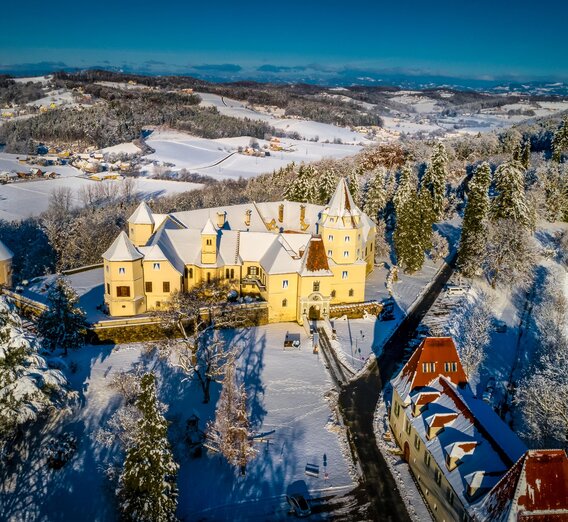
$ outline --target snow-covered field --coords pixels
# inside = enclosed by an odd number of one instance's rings
[[[263,121],[280,130],[287,132],[297,132],[303,139],[310,140],[317,138],[321,141],[329,141],[340,140],[345,143],[356,144],[369,142],[364,135],[346,128],[333,125],[306,120],[291,118],[281,118],[271,114],[247,108],[243,102],[207,93],[197,93],[202,99],[201,104],[205,106],[214,106],[222,114],[229,116],[240,118],[246,118],[254,120]]]
[[[332,384],[320,358],[307,347],[292,351],[283,351],[283,340],[287,331],[299,333],[306,342],[304,330],[296,324],[279,324],[226,333],[229,341],[240,347],[239,376],[246,383],[253,426],[258,433],[275,431],[266,437],[270,441],[258,443],[258,456],[247,468],[247,476],[241,477],[217,455],[208,453],[197,459],[188,457],[182,435],[186,419],[194,413],[199,416],[201,429],[212,418],[219,391],[219,385],[212,386],[212,404],[203,405],[200,388],[160,360],[144,354],[140,345],[108,346],[88,346],[69,355],[67,362],[78,365],[75,373],[67,372],[72,386],[79,394],[77,407],[56,429],[78,435],[77,455],[62,469],[56,471],[47,469],[42,451],[37,447],[4,482],[0,497],[0,511],[4,520],[35,520],[39,521],[58,520],[116,520],[113,494],[102,469],[116,457],[116,448],[105,449],[95,439],[96,434],[120,404],[120,397],[108,386],[115,372],[131,369],[136,363],[157,374],[159,398],[167,404],[166,417],[172,422],[170,433],[176,457],[181,466],[178,479],[180,491],[179,516],[184,520],[283,520],[289,518],[284,496],[290,490],[306,488],[314,498],[346,491],[353,486],[352,472],[340,431],[334,420],[326,395]],[[320,465],[318,478],[304,474],[306,464]]]
[[[0,185],[0,218],[9,221],[18,220],[37,215],[46,210],[49,204],[49,195],[58,189],[67,188],[71,190],[73,202],[77,205],[81,205],[81,190],[93,183],[109,183],[116,187],[117,194],[125,180],[113,180],[95,181],[82,177],[73,177],[69,176],[55,179],[13,183],[5,185]],[[202,185],[194,183],[142,178],[137,178],[135,182],[135,190],[143,199],[152,199],[166,195],[171,195],[201,188]]]
[[[270,151],[271,156],[263,157],[246,156],[237,152],[238,147],[247,147],[250,143],[250,137],[227,138],[214,140],[199,138],[180,132],[163,130],[154,132],[146,141],[156,152],[145,157],[152,160],[174,164],[176,169],[183,168],[219,179],[243,177],[247,178],[276,170],[290,163],[312,162],[325,158],[341,158],[353,155],[361,150],[361,146],[314,142],[286,139],[282,139],[281,143],[283,147],[290,150],[276,152]],[[269,142],[257,140],[261,148]],[[149,165],[146,170],[149,174],[153,174],[153,168]]]

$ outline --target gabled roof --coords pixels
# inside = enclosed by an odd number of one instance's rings
[[[13,254],[9,248],[3,243],[0,240],[0,261],[3,261],[8,260],[13,258]]]
[[[436,375],[444,375],[455,384],[462,386],[468,382],[459,358],[455,344],[451,337],[430,337],[425,339],[416,350],[398,375],[393,381],[393,385],[397,390],[402,400],[405,401],[413,390],[428,385]],[[447,371],[445,363],[455,363],[456,371]],[[428,363],[425,370],[425,363]]]
[[[108,261],[132,261],[143,258],[143,256],[141,252],[137,250],[124,231],[122,231],[109,248],[102,256],[102,257]]]
[[[301,275],[307,275],[311,274],[318,275],[330,275],[332,274],[330,270],[327,256],[324,244],[321,237],[313,237],[308,244],[302,262],[302,266]]]
[[[502,520],[533,521],[553,521],[568,520],[568,458],[564,450],[528,450],[504,476],[486,497],[477,512],[480,519],[490,521]]]
[[[132,224],[149,224],[154,225],[155,221],[152,215],[152,211],[146,203],[145,201],[142,201],[132,215],[128,218],[128,222]]]

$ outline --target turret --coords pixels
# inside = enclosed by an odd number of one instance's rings
[[[129,316],[146,312],[146,302],[144,288],[143,265],[143,255],[132,243],[125,232],[121,232],[109,248],[103,255],[104,265],[104,278],[105,288],[104,299],[112,316]]]
[[[0,286],[11,287],[12,285],[12,264],[13,254],[0,240]]]
[[[217,259],[217,232],[210,218],[208,220],[201,232],[201,264],[215,264]]]
[[[341,178],[333,196],[328,205],[322,212],[318,225],[318,230],[322,237],[325,247],[327,256],[337,264],[351,264],[362,258],[362,247],[363,243],[362,232],[363,227],[360,210],[356,205],[349,191],[345,177]]]
[[[130,239],[135,246],[145,246],[154,232],[155,222],[151,210],[144,200],[142,201],[132,215],[128,218],[129,236]]]

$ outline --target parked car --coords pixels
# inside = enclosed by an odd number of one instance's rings
[[[296,517],[303,518],[307,517],[311,515],[311,509],[307,500],[303,495],[299,494],[286,495],[287,502],[290,506],[291,510]]]
[[[458,295],[464,295],[466,290],[462,287],[453,285],[448,285],[446,288],[446,294],[451,296]]]
[[[496,381],[494,377],[490,377],[487,382],[485,388],[485,389],[482,395],[482,400],[491,405],[496,385]]]

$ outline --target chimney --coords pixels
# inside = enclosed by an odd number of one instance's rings
[[[245,213],[245,218],[244,222],[247,227],[249,227],[251,223],[252,210],[248,209],[247,209]]]
[[[304,223],[305,219],[305,213],[306,207],[305,205],[301,205],[300,208],[300,222],[303,223]]]
[[[223,228],[224,225],[226,220],[226,212],[222,211],[224,212],[217,212],[217,227],[219,228]]]
[[[284,204],[280,204],[278,210],[278,220],[281,224],[283,222],[284,218]]]

